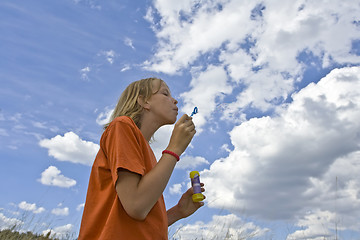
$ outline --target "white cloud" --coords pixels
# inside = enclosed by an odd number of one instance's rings
[[[208,72],[215,61],[217,68],[226,71],[227,77],[218,78],[218,84],[210,80],[205,81],[208,85],[204,89],[220,85],[219,93],[224,86],[233,88],[223,92],[227,96],[231,93],[237,94],[237,98],[228,104],[224,112],[223,119],[238,122],[246,108],[250,107],[266,111],[273,108],[276,104],[284,102],[288,95],[294,92],[294,86],[302,77],[305,63],[301,56],[309,56],[321,62],[323,67],[328,67],[333,63],[345,64],[349,63],[356,64],[360,63],[360,57],[351,53],[352,41],[360,38],[360,32],[354,21],[358,19],[360,4],[345,4],[336,0],[311,2],[303,0],[292,2],[285,2],[278,0],[269,2],[233,0],[227,1],[169,1],[157,0],[148,10],[145,18],[150,22],[159,41],[153,58],[144,63],[145,68],[155,71],[173,74],[189,69],[200,69],[200,72]],[[206,92],[201,94],[193,89],[182,96],[190,97],[185,107],[189,109],[194,104],[202,104],[202,110],[205,114],[198,118],[200,128],[214,110],[214,99]],[[203,80],[194,76],[191,84],[193,88],[203,85]],[[206,101],[199,102],[199,98],[208,96],[210,105],[206,106]]]
[[[225,94],[230,94],[232,90],[231,86],[227,82],[227,78],[226,71],[221,67],[213,66],[211,65],[203,72],[196,70],[193,71],[193,78],[190,84],[191,90],[187,92],[181,94],[184,104],[183,110],[188,114],[192,112],[194,107],[198,107],[198,113],[193,116],[193,120],[196,126],[197,132],[202,132],[202,126],[206,124],[207,120],[209,120],[212,112],[216,109],[218,100],[220,102]]]
[[[230,153],[232,151],[229,149],[229,145],[227,144],[223,144],[221,147],[221,149],[225,151]]]
[[[85,204],[86,203],[81,203],[83,204],[79,204],[76,209],[78,211],[80,211],[84,208]]]
[[[11,229],[16,226],[20,226],[23,225],[24,222],[21,221],[15,218],[10,218],[6,217],[3,213],[0,212],[0,231],[7,229]]]
[[[235,1],[230,1],[227,5],[223,5],[222,11],[215,7],[223,3],[221,1],[217,2],[211,1],[202,2],[198,1],[181,1],[181,3],[173,1],[155,1],[155,5],[157,12],[161,17],[158,28],[154,27],[153,29],[159,29],[155,32],[159,40],[158,51],[150,61],[145,62],[146,68],[156,71],[166,72],[171,74],[176,72],[182,68],[186,68],[189,64],[195,61],[201,55],[216,50],[224,43],[232,38],[239,40],[243,39],[254,24],[246,21],[248,19],[249,13],[256,3],[253,1],[248,1],[239,3]]]
[[[89,80],[88,74],[91,70],[92,69],[88,66],[83,68],[80,70],[81,75],[81,79],[84,80]]]
[[[225,216],[214,215],[211,221],[207,223],[200,221],[193,224],[188,224],[180,227],[174,235],[173,238],[178,239],[227,239],[231,240],[242,239],[254,239],[262,237],[268,232],[268,229],[257,226],[251,222],[245,222],[240,218],[233,214],[223,215]]]
[[[235,149],[226,157],[213,162],[209,170],[202,171],[202,181],[212,188],[207,188],[207,199],[211,199],[208,206],[243,212],[265,219],[306,219],[307,212],[316,211],[329,215],[336,214],[343,217],[342,221],[347,228],[359,229],[358,219],[360,206],[358,166],[360,131],[360,67],[353,67],[334,70],[316,84],[312,83],[293,96],[293,102],[278,111],[278,115],[273,117],[254,118],[235,127],[230,133],[231,141]],[[309,231],[305,234],[313,235],[317,227],[310,228],[310,223],[298,220],[301,225],[308,223]],[[335,177],[339,176],[338,200],[336,199]],[[337,211],[333,208],[336,200],[338,204]]]
[[[63,175],[61,175],[61,171],[59,170],[54,166],[49,166],[45,171],[41,173],[41,179],[39,179],[40,182],[45,185],[62,187],[64,188],[68,188],[76,185],[76,181]]]
[[[65,208],[56,208],[52,209],[51,213],[58,216],[68,216],[69,214],[69,208],[67,207],[63,207]]]
[[[23,202],[19,203],[18,207],[21,209],[26,211],[30,211],[34,213],[35,214],[41,213],[45,211],[45,208],[41,207],[37,207],[35,203],[28,203],[25,201],[21,201]]]
[[[317,210],[317,211],[313,213],[311,212],[298,222],[296,225],[301,228],[306,228],[301,230],[297,230],[293,233],[287,236],[287,240],[298,240],[303,239],[316,240],[320,240],[327,239],[334,234],[328,229],[335,229],[335,214],[328,211],[321,211]]]
[[[127,37],[124,39],[124,44],[129,47],[133,49],[134,50],[135,50],[135,46],[134,48],[133,43],[131,39]]]
[[[131,66],[129,64],[125,64],[124,67],[119,71],[123,72],[127,71],[131,69]]]
[[[154,11],[152,7],[149,7],[146,12],[146,16],[145,14],[144,19],[147,20],[150,24],[151,22],[151,27],[155,32],[156,28],[154,27],[156,24],[154,18]]]
[[[37,128],[46,129],[47,128],[46,123],[42,122],[33,121],[32,124],[33,126]]]
[[[102,51],[97,55],[100,56],[105,56],[107,61],[111,64],[115,63],[114,62],[114,60],[116,56],[116,54],[114,50],[110,50],[108,51]]]
[[[67,132],[62,136],[58,135],[50,139],[44,139],[39,142],[40,146],[48,149],[48,154],[53,157],[60,161],[68,161],[74,163],[78,163],[86,165],[91,166],[99,149],[99,145],[92,142],[83,140],[79,138],[79,136],[72,132]]]
[[[182,184],[173,184],[169,189],[170,194],[174,195],[178,195],[182,194]]]
[[[96,120],[96,122],[97,124],[102,126],[108,123],[109,123],[110,119],[111,116],[114,110],[113,108],[106,107],[103,113],[102,111],[98,116]]]
[[[158,160],[161,158],[162,152],[168,146],[169,142],[172,132],[174,125],[165,125],[167,126],[163,126],[155,132],[154,136],[152,141],[150,141],[150,145],[155,155],[157,160]]]
[[[69,239],[69,236],[71,236],[71,233],[74,226],[71,224],[65,224],[67,225],[60,226],[53,229],[44,230],[42,233],[45,237],[49,232],[51,232],[50,235],[51,238],[68,239]]]
[[[48,129],[53,132],[55,132],[59,131],[59,128],[56,126],[48,126],[46,122],[43,122],[33,121],[32,124],[34,127],[42,129]]]
[[[307,215],[298,220],[297,225],[305,225],[304,222],[307,218],[311,218],[311,214],[315,214],[320,211],[319,216],[323,212],[333,215],[333,228],[336,222],[339,229],[343,229],[345,225],[349,229],[356,231],[360,229],[360,223],[357,218],[360,214],[360,175],[359,177],[360,166],[358,162],[360,158],[360,151],[356,151],[343,157],[338,158],[329,168],[327,172],[322,176],[318,178],[313,177],[309,179],[310,185],[308,189],[304,192],[304,195],[312,199],[312,205],[318,210],[307,209],[309,212],[309,216]],[[309,228],[312,224],[308,224]]]
[[[183,155],[180,160],[175,167],[175,168],[180,169],[193,169],[203,164],[207,164],[208,166],[209,162],[204,158],[199,156],[193,157],[194,156]]]

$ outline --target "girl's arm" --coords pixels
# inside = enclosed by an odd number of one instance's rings
[[[118,179],[116,185],[116,191],[123,206],[128,215],[137,220],[144,220],[162,194],[169,180],[173,170],[177,162],[176,158],[174,156],[167,154],[163,154],[159,161],[151,171],[144,176],[125,170],[118,170]],[[188,115],[183,115],[175,125],[167,150],[169,150],[179,155],[183,153],[193,137],[196,131],[193,123]]]

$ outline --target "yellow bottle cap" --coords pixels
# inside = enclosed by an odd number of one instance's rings
[[[200,176],[199,172],[197,171],[191,171],[190,174],[190,178],[194,178],[196,176]]]
[[[193,202],[200,202],[200,201],[204,200],[204,198],[203,194],[199,193],[195,194],[193,194],[192,197]]]

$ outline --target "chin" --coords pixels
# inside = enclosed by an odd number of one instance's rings
[[[176,118],[175,120],[169,121],[167,121],[169,122],[165,124],[167,125],[171,125],[175,123],[176,122]]]
[[[177,119],[176,117],[172,119],[169,119],[166,123],[166,125],[171,125],[175,123]]]

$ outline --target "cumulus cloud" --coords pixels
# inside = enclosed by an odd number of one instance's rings
[[[68,132],[63,135],[65,136],[58,135],[50,139],[44,139],[39,142],[40,146],[48,149],[48,154],[56,159],[60,161],[68,161],[74,163],[78,163],[86,165],[91,166],[99,149],[99,145],[89,141],[82,140],[79,136],[72,132]]]
[[[15,226],[19,226],[25,223],[15,218],[10,218],[6,217],[3,213],[0,212],[0,231],[7,229],[10,229],[14,227]]]
[[[150,145],[157,159],[160,159],[162,154],[162,151],[168,146],[172,131],[174,127],[173,125],[167,125],[162,127],[156,132],[155,133],[152,141],[150,141]]]
[[[52,209],[51,213],[58,216],[68,216],[69,214],[69,208],[67,207],[63,207],[65,208],[56,208]]]
[[[356,151],[339,158],[332,164],[324,175],[318,178],[310,177],[310,185],[304,194],[306,196],[312,199],[312,205],[316,210],[306,209],[307,214],[299,219],[297,225],[300,226],[304,226],[309,219],[314,219],[313,215],[319,214],[320,215],[324,214],[331,215],[332,229],[337,225],[339,229],[344,229],[344,226],[349,229],[356,231],[360,229],[360,224],[357,217],[360,215],[360,177],[358,173],[360,169],[359,161],[360,157],[360,151]],[[311,226],[311,223],[306,226]]]
[[[80,211],[84,208],[85,204],[86,203],[81,203],[83,204],[79,204],[76,209],[78,211]]]
[[[184,103],[183,109],[185,113],[190,114],[195,106],[198,107],[199,112],[195,116],[194,114],[193,120],[196,126],[197,132],[202,132],[202,126],[206,124],[206,121],[210,118],[211,114],[215,109],[217,104],[221,101],[225,94],[230,94],[232,90],[231,86],[227,82],[227,75],[225,70],[221,67],[211,65],[204,71],[194,70],[193,75],[194,77],[190,83],[191,89],[190,91],[183,93],[179,96],[183,99]]]
[[[42,184],[50,186],[56,186],[66,188],[68,188],[76,185],[76,181],[61,174],[61,171],[59,170],[54,166],[49,166],[45,171],[41,173],[41,177],[39,180]]]
[[[316,84],[311,84],[292,96],[293,102],[285,106],[272,117],[253,118],[233,128],[230,135],[234,149],[227,157],[219,159],[212,163],[210,169],[202,171],[202,181],[212,188],[207,188],[207,199],[211,199],[209,206],[241,212],[245,209],[247,214],[258,216],[262,219],[281,220],[299,218],[299,225],[310,227],[304,233],[315,237],[316,226],[311,227],[310,220],[313,216],[305,213],[313,212],[322,213],[329,218],[333,219],[334,213],[342,217],[344,225],[352,229],[359,229],[359,225],[356,219],[359,214],[360,204],[359,191],[358,160],[360,148],[359,142],[360,138],[360,67],[352,67],[333,70]],[[336,192],[336,180],[338,176],[338,192]],[[334,207],[335,201],[339,204],[335,211]]]
[[[226,6],[222,0],[218,2],[212,1],[203,2],[195,1],[181,1],[181,3],[176,2],[155,1],[154,5],[157,11],[148,12],[147,19],[155,19],[149,16],[151,13],[160,15],[161,19],[159,23],[154,23],[160,26],[153,29],[157,29],[155,33],[159,40],[158,50],[150,61],[145,62],[145,66],[151,70],[169,73],[175,73],[182,68],[186,67],[197,59],[201,55],[215,50],[235,35],[238,40],[246,37],[246,33],[251,29],[251,23],[247,25],[241,25],[248,18],[248,14],[255,5],[254,1],[241,2],[240,4],[235,1],[230,1]],[[221,8],[216,6],[221,4]]]
[[[320,62],[320,67],[328,67],[335,63],[342,64],[360,64],[360,58],[352,49],[353,39],[360,39],[360,32],[357,23],[360,4],[344,4],[338,1],[321,1],[311,2],[303,0],[295,2],[284,2],[279,0],[270,2],[233,0],[229,1],[184,1],[179,2],[156,0],[153,6],[149,8],[145,17],[150,23],[159,41],[153,58],[146,61],[143,66],[149,70],[173,74],[178,73],[186,69],[197,70],[191,82],[192,90],[183,94],[184,99],[188,99],[185,107],[189,109],[194,104],[205,106],[205,111],[198,120],[201,126],[214,110],[214,98],[221,96],[220,92],[226,96],[233,92],[238,96],[229,102],[224,110],[223,119],[230,120],[237,120],[242,117],[241,113],[249,107],[258,109],[262,111],[272,110],[275,105],[284,102],[295,90],[295,84],[301,80],[306,64],[303,58],[312,58]],[[197,77],[199,68],[204,75],[211,68],[215,61],[218,71],[222,70],[226,73],[217,77],[219,89],[211,95],[207,90],[203,93],[196,90],[203,82],[208,83],[207,87],[201,89],[211,89],[214,82],[210,79],[205,81]]]
[[[38,214],[44,212],[45,210],[45,208],[41,207],[37,207],[35,203],[28,203],[25,201],[23,201],[19,203],[18,207],[23,210],[28,211],[30,211],[34,213],[34,214]]]
[[[48,229],[43,231],[42,233],[45,237],[50,231],[50,236],[51,238],[68,239],[71,234],[72,231],[74,226],[71,224],[67,224],[62,226],[56,227],[53,229]]]
[[[114,110],[113,108],[106,107],[104,111],[104,112],[99,113],[98,118],[97,116],[96,122],[97,124],[102,126],[108,123],[109,123],[110,119],[111,116]]]
[[[214,215],[211,221],[207,223],[202,222],[204,221],[199,221],[193,224],[188,224],[180,227],[174,235],[173,238],[178,239],[228,239],[232,240],[239,239],[254,239],[262,237],[267,233],[268,229],[257,226],[251,222],[245,222],[240,218],[233,214],[223,215],[225,216]]]
[[[208,165],[209,163],[205,158],[198,156],[195,157],[191,156],[185,155],[181,157],[181,161],[179,161],[175,167],[175,168],[180,169],[193,169],[199,166],[204,164]]]
[[[334,234],[328,229],[335,229],[335,214],[331,212],[327,211],[322,211],[316,210],[318,211],[312,212],[305,216],[302,220],[298,221],[297,226],[306,229],[297,230],[293,233],[287,236],[287,240],[308,239],[316,240],[320,240],[328,238]]]
[[[169,190],[170,194],[177,195],[183,194],[182,193],[182,184],[178,183],[180,184],[175,184],[170,187]]]

